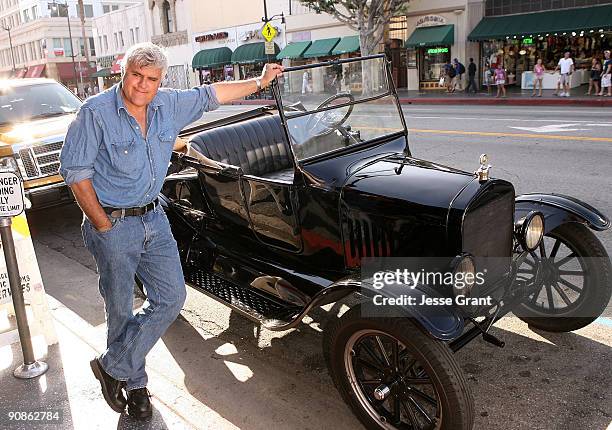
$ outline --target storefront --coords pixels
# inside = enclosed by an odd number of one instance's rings
[[[542,59],[544,66],[549,73],[544,78],[544,88],[552,89],[556,87],[559,73],[551,74],[565,51],[570,51],[577,72],[572,76],[571,86],[576,87],[589,81],[591,63],[593,58],[603,59],[603,51],[612,47],[612,5],[573,9],[567,9],[516,15],[489,17],[483,18],[470,34],[468,40],[480,42],[480,70],[485,71],[501,66],[506,69],[509,85],[519,85],[525,89],[533,87],[533,69],[538,59]]]
[[[443,73],[444,66],[451,61],[451,48],[454,43],[454,25],[430,25],[416,28],[404,45],[409,49],[415,49],[419,88],[423,90],[439,88],[439,81]]]
[[[216,48],[204,49],[195,54],[192,60],[192,68],[197,72],[200,85],[206,82],[211,83],[234,79],[234,72],[231,60],[233,52],[229,47],[220,47]]]

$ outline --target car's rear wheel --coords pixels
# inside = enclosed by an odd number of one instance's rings
[[[472,428],[474,417],[473,399],[467,381],[447,345],[426,335],[409,318],[362,318],[360,305],[347,312],[327,330],[324,343],[324,351],[330,372],[338,391],[367,429],[447,429],[466,430]]]
[[[542,280],[538,291],[529,295],[525,302],[514,310],[515,315],[535,328],[552,332],[566,332],[579,329],[589,324],[599,317],[609,303],[612,291],[612,278],[610,261],[606,251],[602,244],[586,226],[576,223],[568,223],[557,227],[545,235],[536,256],[542,260]],[[534,276],[534,259],[530,258],[519,269],[519,275],[528,279]]]

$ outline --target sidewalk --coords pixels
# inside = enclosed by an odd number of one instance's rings
[[[491,95],[487,94],[486,90],[482,90],[475,94],[467,94],[461,90],[453,93],[448,93],[444,90],[410,91],[402,89],[398,90],[398,96],[402,105],[416,104],[433,105],[439,104],[456,105],[494,105],[517,106],[570,106],[593,107],[612,107],[612,97],[586,96],[588,85],[583,85],[571,90],[571,97],[561,97],[553,95],[554,90],[543,90],[543,97],[531,97],[532,90],[523,90],[513,87],[507,88],[507,98],[495,98],[496,87],[491,88]],[[253,99],[255,100],[240,100],[232,103],[238,105],[251,105],[274,104],[274,100]]]

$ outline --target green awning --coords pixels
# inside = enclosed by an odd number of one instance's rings
[[[206,49],[202,50],[195,54],[192,60],[192,68],[197,69],[218,67],[226,65],[231,63],[232,53],[231,49],[224,47],[220,47],[218,48]]]
[[[276,59],[276,55],[280,52],[280,49],[276,43],[274,43],[275,50],[275,54],[266,55],[264,42],[257,42],[238,46],[232,55],[231,60],[232,63],[245,64],[249,64],[272,61]]]
[[[110,68],[103,68],[91,74],[90,77],[94,78],[101,77],[106,77],[110,76],[111,72],[110,73]]]
[[[309,58],[330,56],[331,52],[341,39],[338,37],[336,38],[332,38],[316,40],[312,44],[303,54],[303,58]]]
[[[525,14],[483,18],[467,38],[472,41],[498,39],[503,39],[507,37],[523,37],[544,36],[556,33],[560,35],[574,31],[578,32],[583,31],[587,32],[612,29],[612,5],[549,11]]]
[[[300,58],[304,52],[308,49],[312,42],[310,41],[301,41],[297,42],[292,42],[285,46],[276,57],[279,61],[286,58],[289,59],[293,59]]]
[[[332,55],[338,55],[355,52],[360,50],[360,45],[359,36],[346,36],[348,37],[343,37],[340,41],[332,51]]]
[[[434,26],[417,28],[414,31],[405,43],[405,47],[424,47],[429,46],[450,45],[454,45],[454,25],[443,25],[441,26]]]

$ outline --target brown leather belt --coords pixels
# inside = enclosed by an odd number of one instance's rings
[[[116,218],[128,216],[141,216],[154,209],[158,199],[155,199],[154,201],[144,206],[140,207],[123,208],[103,207],[103,210],[109,215]]]

